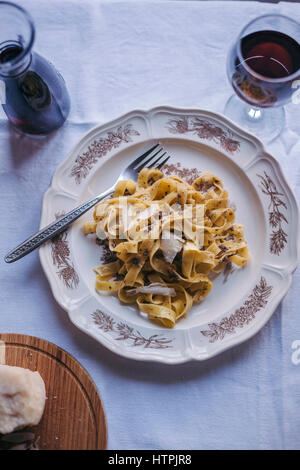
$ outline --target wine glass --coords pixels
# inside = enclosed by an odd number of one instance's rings
[[[293,95],[300,84],[300,24],[288,17],[281,15],[273,14],[261,16],[253,20],[244,27],[229,52],[227,60],[227,71],[228,77],[236,94],[229,99],[225,107],[224,114],[267,143],[279,136],[285,125],[285,112],[283,106],[292,100]]]

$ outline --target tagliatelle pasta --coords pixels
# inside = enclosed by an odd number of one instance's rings
[[[185,316],[194,303],[203,301],[211,289],[210,273],[220,273],[229,261],[243,267],[249,260],[249,253],[242,225],[236,224],[234,212],[228,205],[228,193],[223,187],[221,180],[209,172],[204,173],[190,185],[177,176],[165,176],[160,170],[144,168],[139,174],[137,183],[130,180],[122,181],[117,184],[113,198],[102,202],[95,206],[93,222],[89,222],[84,225],[85,234],[96,233],[98,238],[107,240],[110,251],[115,254],[115,261],[99,266],[96,270],[96,290],[116,293],[121,301],[128,304],[135,304],[153,320],[157,320],[167,327],[173,327],[176,321]]]

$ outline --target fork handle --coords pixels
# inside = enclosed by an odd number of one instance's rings
[[[4,258],[6,263],[11,263],[23,257],[37,248],[48,240],[54,237],[66,229],[71,224],[96,204],[114,191],[115,185],[106,191],[94,198],[80,205],[47,226],[26,240],[8,253]]]

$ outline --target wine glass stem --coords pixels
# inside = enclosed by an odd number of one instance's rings
[[[263,113],[262,109],[257,107],[251,106],[247,106],[246,108],[246,112],[248,120],[255,122],[261,121],[263,117]]]

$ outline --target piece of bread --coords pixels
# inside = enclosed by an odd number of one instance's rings
[[[44,409],[46,397],[45,385],[43,380],[39,373],[24,368],[5,365],[0,365],[0,434],[6,434],[27,426],[37,425],[41,419]]]

